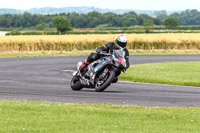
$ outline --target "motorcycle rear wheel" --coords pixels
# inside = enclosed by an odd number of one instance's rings
[[[97,92],[101,92],[105,90],[112,82],[115,76],[115,72],[113,71],[109,71],[106,81],[99,85],[98,81],[99,82],[100,82],[98,78],[98,80],[96,84],[95,85],[95,91]]]

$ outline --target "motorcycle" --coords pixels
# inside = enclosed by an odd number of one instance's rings
[[[119,49],[121,50],[113,50],[113,54],[101,52],[100,54],[101,58],[91,63],[87,66],[86,67],[84,72],[80,72],[80,70],[79,69],[82,64],[82,62],[79,62],[77,65],[77,71],[73,73],[73,77],[70,84],[72,90],[79,91],[83,89],[84,88],[91,88],[95,89],[96,92],[100,92],[104,91],[107,87],[111,85],[111,83],[115,83],[118,76],[123,72],[125,73],[126,67],[125,53],[123,49]]]

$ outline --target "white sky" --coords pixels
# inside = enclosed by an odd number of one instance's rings
[[[47,7],[57,7],[57,8],[61,7],[80,6],[93,6],[99,8],[119,9],[124,9],[143,10],[179,10],[192,9],[196,9],[200,10],[200,0],[0,0],[0,8],[5,8],[24,9],[36,8]]]

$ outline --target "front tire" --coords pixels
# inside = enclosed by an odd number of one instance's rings
[[[112,82],[114,77],[115,77],[115,72],[111,70],[110,72],[109,70],[108,76],[106,80],[106,81],[101,84],[99,84],[100,80],[98,79],[97,83],[95,85],[95,91],[97,92],[101,92],[105,90]]]
[[[77,75],[75,75],[72,79],[70,85],[72,89],[72,90],[77,91],[79,91],[83,89],[83,88],[79,79]]]

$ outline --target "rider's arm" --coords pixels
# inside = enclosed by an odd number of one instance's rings
[[[103,51],[109,53],[109,51],[112,45],[112,42],[110,42],[106,44],[101,47],[98,47],[96,50],[97,53],[99,53]]]

